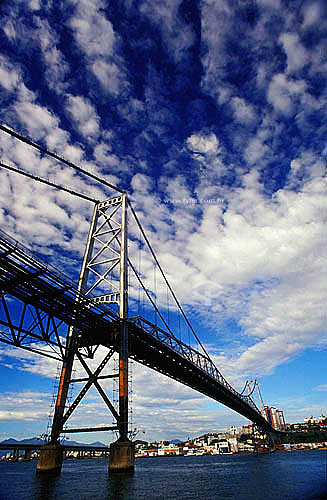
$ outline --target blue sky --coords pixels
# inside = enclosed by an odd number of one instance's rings
[[[60,2],[33,0],[2,1],[0,68],[1,122],[128,192],[161,263],[198,332],[221,372],[240,390],[246,379],[258,378],[265,402],[283,409],[288,422],[303,420],[305,416],[327,414],[325,282],[326,264],[323,226],[326,214],[327,8],[323,0],[199,0],[138,0],[65,0]],[[55,264],[59,261],[71,277],[78,272],[91,214],[90,204],[0,169],[0,227]],[[247,423],[241,416],[177,384],[134,364],[134,423],[150,439],[187,436]],[[23,438],[44,432],[51,402],[56,364],[4,346],[0,346],[1,375],[0,439],[9,436]],[[112,195],[110,191],[0,132],[1,160],[103,200]],[[96,393],[90,392],[79,416],[75,416],[77,425],[103,424],[108,421]],[[85,435],[78,438],[89,441],[102,437]]]

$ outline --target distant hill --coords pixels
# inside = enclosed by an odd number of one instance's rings
[[[0,444],[16,444],[20,442],[15,439],[11,438],[8,439],[3,441]]]
[[[13,438],[10,438],[0,442],[0,444],[37,444],[44,443],[45,445],[45,441],[40,439],[41,438],[33,437],[32,438],[28,438],[23,440],[17,440]],[[106,447],[107,445],[103,444],[102,442],[84,443],[69,440],[65,440],[61,443],[67,445],[72,445],[81,446],[79,445],[95,446],[99,447],[100,446]]]
[[[99,446],[103,447],[107,447],[109,445],[106,445],[101,442],[94,442],[87,445],[91,446],[95,446],[99,447]],[[69,441],[69,443],[67,440],[67,444],[71,444],[73,442]],[[82,444],[81,442],[80,444]]]
[[[170,443],[173,444],[181,444],[184,442],[178,439],[173,439],[175,440],[171,440]]]
[[[36,437],[31,437],[33,438],[29,438],[21,440],[17,440],[13,438],[9,438],[1,442],[0,444],[8,445],[8,450],[0,450],[0,457],[4,455],[9,451],[10,451],[10,444],[34,444],[41,445],[46,444],[46,442]],[[108,446],[102,443],[103,442],[84,443],[68,440],[63,440],[62,443],[64,445],[77,446],[86,445],[88,446],[105,447]]]

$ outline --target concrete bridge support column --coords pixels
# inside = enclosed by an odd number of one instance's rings
[[[134,460],[135,452],[134,445],[130,440],[123,441],[119,439],[110,445],[109,471],[110,473],[115,472],[134,472]]]
[[[48,444],[44,446],[40,449],[40,453],[36,471],[38,473],[46,473],[50,474],[59,475],[61,471],[63,459],[63,448],[58,442],[53,444]]]

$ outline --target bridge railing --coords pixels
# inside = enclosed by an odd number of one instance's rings
[[[117,320],[118,314],[109,305],[96,300],[98,298],[91,294],[87,295],[85,290],[78,291],[76,284],[71,278],[54,266],[42,259],[42,257],[33,253],[25,246],[0,229],[0,257],[5,255],[10,256],[13,262],[16,267],[13,272],[18,274],[22,272],[27,273],[34,273],[39,275],[45,281],[56,287],[61,287],[65,294],[69,296],[74,301],[81,303],[87,309],[91,309],[101,317],[105,315]]]
[[[54,275],[58,278],[63,281],[72,288],[76,288],[76,283],[69,277],[57,268],[53,266],[44,260],[43,260],[41,256],[31,252],[28,248],[0,229],[1,250],[7,253],[20,261],[24,261],[25,267],[30,268],[35,271],[37,269],[41,271],[45,274],[47,272]]]
[[[240,393],[228,383],[228,382],[219,371],[211,359],[185,343],[178,339],[170,333],[167,332],[139,315],[128,320],[131,321],[165,344],[206,373],[216,381],[238,397],[243,400],[261,415],[261,413],[253,401],[250,396],[244,395]]]

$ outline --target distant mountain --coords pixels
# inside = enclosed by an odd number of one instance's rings
[[[10,445],[11,444],[35,444],[40,445],[45,444],[45,441],[40,439],[41,438],[34,437],[21,440],[17,440],[13,438],[9,438],[1,442],[0,444]],[[105,447],[108,446],[102,443],[103,442],[83,443],[77,442],[69,440],[63,440],[62,443],[63,445],[78,446],[84,446],[82,445],[88,446]]]
[[[99,447],[99,446],[103,447],[107,447],[109,445],[106,445],[101,442],[94,442],[88,445],[91,446],[95,446]]]
[[[178,439],[174,439],[176,440],[171,440],[170,443],[173,444],[181,444],[184,442]]]
[[[2,441],[0,444],[16,444],[20,442],[12,438],[9,438],[9,439]]]
[[[45,441],[39,439],[35,437],[31,438],[30,438],[22,440],[17,440],[13,438],[10,438],[3,441],[0,444],[42,444],[42,443],[45,444]]]
[[[9,450],[10,452],[10,445],[13,444],[23,444],[21,445],[28,444],[33,444],[42,445],[46,442],[35,437],[32,438],[30,438],[22,440],[17,440],[13,438],[9,438],[1,442],[0,444],[7,445],[8,445],[8,449],[2,450],[0,450],[0,457],[4,456]]]

